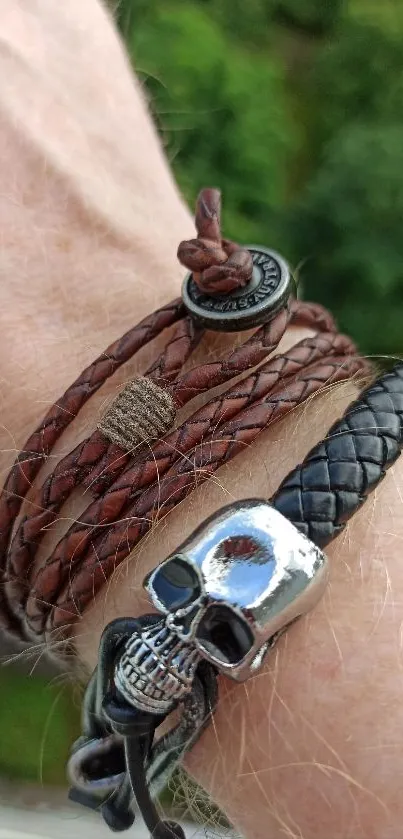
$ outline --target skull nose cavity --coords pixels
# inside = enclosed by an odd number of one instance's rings
[[[194,621],[199,612],[199,606],[195,606],[184,615],[180,616],[178,614],[174,613],[167,616],[167,625],[182,638],[190,638],[193,633],[192,629]]]
[[[226,605],[212,605],[206,611],[201,620],[197,629],[197,642],[200,649],[204,651],[207,656],[211,657],[224,664],[239,664],[252,649],[254,642],[254,635],[245,618],[238,614]]]

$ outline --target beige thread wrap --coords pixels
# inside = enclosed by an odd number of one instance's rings
[[[126,385],[111,404],[99,423],[98,428],[110,441],[129,451],[142,443],[154,438],[159,438],[168,432],[174,425],[176,413],[175,405],[172,397],[169,392],[147,377],[138,377]]]

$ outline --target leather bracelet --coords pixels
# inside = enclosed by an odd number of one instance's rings
[[[331,427],[325,439],[311,450],[302,464],[285,479],[271,500],[272,505],[318,546],[323,548],[342,531],[347,521],[384,477],[387,470],[400,455],[403,443],[403,363],[397,363],[391,372],[386,373],[364,392],[347,410],[343,418]]]
[[[206,190],[199,197],[196,215],[197,239],[180,245],[179,257],[192,270],[185,282],[189,311],[180,299],[158,310],[127,333],[89,366],[51,409],[24,446],[7,479],[0,500],[0,559],[2,578],[0,611],[3,625],[22,639],[68,640],[72,628],[92,598],[156,520],[170,510],[198,484],[236,454],[261,431],[323,387],[368,371],[368,363],[359,356],[351,340],[338,334],[331,316],[321,307],[286,297],[292,290],[291,276],[282,258],[264,248],[243,249],[221,238],[218,191]],[[64,457],[32,494],[31,488],[58,439],[87,401],[119,367],[166,328],[174,329],[158,358],[139,379],[134,381],[92,434]],[[217,361],[182,370],[203,335],[202,324],[232,330],[241,324],[250,328],[252,319],[261,326],[242,344]],[[80,486],[92,495],[92,502],[48,556],[38,566],[37,555],[43,536],[58,517],[70,494]],[[233,380],[237,381],[176,427],[172,427],[175,413],[197,395]],[[268,359],[289,325],[310,326],[316,333],[284,354]],[[17,521],[27,492],[31,495]]]
[[[69,648],[70,631],[97,592],[155,522],[268,427],[321,388],[370,370],[348,337],[338,334],[331,316],[320,307],[295,300],[293,278],[284,260],[275,252],[259,246],[240,247],[221,236],[219,192],[204,189],[196,204],[196,239],[179,244],[178,258],[190,271],[183,284],[182,297],[143,320],[93,362],[56,403],[27,442],[8,476],[0,501],[1,612],[4,624],[21,638],[56,641],[59,654]],[[270,501],[249,498],[229,506],[209,518],[143,581],[158,614],[114,620],[103,632],[96,669],[87,687],[83,707],[82,735],[73,747],[68,769],[72,799],[99,810],[112,830],[124,830],[133,823],[136,802],[154,839],[184,838],[180,825],[161,821],[153,799],[187,749],[196,741],[216,707],[218,673],[242,681],[258,672],[268,652],[288,626],[316,604],[327,583],[327,559],[321,548],[338,534],[401,451],[403,436],[403,365],[399,365],[365,392],[283,483]],[[83,406],[115,371],[166,329],[171,330],[163,350],[145,372],[126,385],[101,418],[94,432],[60,460],[51,473],[31,490],[58,439]],[[61,538],[49,557],[37,561],[41,540],[77,486],[91,494],[91,504]],[[227,332],[257,328],[245,341],[217,360],[183,369],[208,328]],[[284,353],[272,355],[289,325],[308,326],[315,332]],[[181,421],[176,414],[196,396],[222,386],[208,402]],[[155,729],[177,707],[180,721],[158,740]]]
[[[163,752],[170,770],[206,725],[217,699],[214,672],[243,682],[259,671],[267,653],[287,627],[313,607],[323,593],[327,579],[327,560],[320,548],[336,537],[399,456],[403,443],[403,366],[402,362],[367,389],[347,410],[343,418],[332,426],[327,435],[286,478],[269,502],[250,498],[231,505],[210,517],[144,580],[144,584],[159,615],[114,620],[105,630],[100,645],[98,664],[86,694],[83,736],[74,747],[69,766],[72,799],[82,804],[98,808],[113,831],[129,828],[134,818],[133,793],[152,836],[161,839],[184,839],[180,825],[161,821],[149,791],[160,771]],[[174,754],[165,739],[153,746],[155,728],[178,704],[185,719],[190,719],[190,740],[186,741],[180,726],[173,730]],[[112,748],[120,755],[119,772],[112,776],[107,768]]]

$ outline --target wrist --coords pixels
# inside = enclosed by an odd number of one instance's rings
[[[297,828],[304,837],[328,836],[337,839],[351,835],[360,837],[400,836],[401,811],[398,733],[403,723],[400,676],[400,615],[395,604],[401,599],[400,547],[403,531],[396,485],[403,486],[403,467],[399,461],[376,493],[376,498],[354,516],[343,535],[327,548],[331,571],[328,592],[313,612],[290,629],[267,660],[263,672],[245,686],[233,685],[224,680],[220,684],[220,699],[213,726],[187,758],[187,768],[226,812],[230,813],[236,828],[252,839],[282,835]],[[374,549],[380,559],[373,562]]]
[[[220,680],[220,700],[213,725],[187,759],[187,767],[246,836],[258,839],[271,835],[279,837],[296,822],[307,837],[348,835],[348,826],[354,823],[355,835],[362,837],[382,835],[400,821],[390,816],[398,785],[393,734],[400,725],[400,708],[391,720],[390,710],[401,704],[397,660],[400,620],[393,603],[399,599],[400,573],[397,549],[403,536],[396,484],[403,483],[402,467],[399,461],[374,497],[350,522],[343,536],[327,549],[332,564],[329,591],[316,610],[289,631],[267,660],[264,670],[244,687]],[[118,615],[143,614],[150,610],[141,586],[144,573],[170,553],[203,518],[228,501],[250,495],[270,495],[282,478],[324,432],[355,394],[351,383],[315,400],[269,431],[247,454],[237,458],[237,472],[230,467],[219,472],[220,484],[214,481],[196,491],[168,520],[157,525],[136,555],[117,573],[106,593],[102,592],[81,623],[78,644],[82,659],[92,668],[96,660],[96,640],[105,623]],[[377,750],[367,750],[376,737],[389,783],[386,788]],[[372,562],[374,544],[383,562]]]

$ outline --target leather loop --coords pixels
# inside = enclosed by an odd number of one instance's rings
[[[201,190],[196,203],[195,222],[198,238],[181,242],[177,253],[179,261],[193,273],[193,278],[200,289],[212,295],[217,294],[224,294],[243,287],[251,280],[253,267],[252,258],[248,250],[222,237],[221,232],[221,194],[219,190],[209,188]]]

